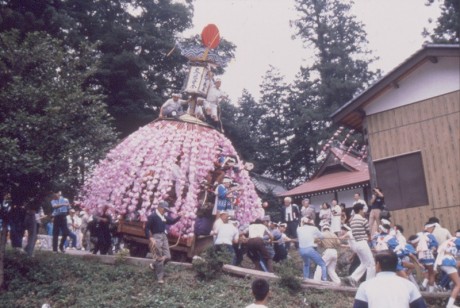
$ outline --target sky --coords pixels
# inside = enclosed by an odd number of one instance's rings
[[[311,63],[313,59],[311,51],[302,46],[300,39],[292,39],[295,30],[289,26],[289,21],[295,19],[297,14],[294,0],[194,0],[195,13],[193,20],[194,27],[186,32],[184,36],[199,34],[206,25],[212,23],[217,25],[220,31],[220,35],[237,46],[235,57],[228,65],[225,74],[221,76],[222,84],[221,89],[228,94],[232,102],[236,103],[245,87],[256,99],[260,97],[259,88],[264,76],[270,65],[278,69],[288,83],[293,81],[301,65]],[[371,69],[381,69],[384,75],[390,71],[421,48],[425,40],[421,34],[424,27],[430,27],[429,19],[436,21],[441,12],[437,5],[427,7],[424,0],[356,0],[351,12],[364,26],[369,43],[367,47],[379,60],[372,64]]]

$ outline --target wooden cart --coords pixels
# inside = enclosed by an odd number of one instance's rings
[[[120,220],[118,226],[118,232],[122,235],[124,243],[128,248],[132,257],[145,257],[149,251],[148,245],[149,241],[145,236],[145,222],[131,221]],[[189,261],[196,255],[198,255],[213,244],[213,237],[209,235],[207,236],[197,236],[185,239],[168,236],[168,237],[172,259],[178,261]]]

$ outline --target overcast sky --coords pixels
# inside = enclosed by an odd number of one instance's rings
[[[200,34],[203,28],[208,24],[213,23],[218,26],[221,36],[234,43],[237,47],[234,60],[228,65],[226,72],[222,77],[222,89],[229,94],[232,101],[236,102],[245,87],[256,98],[260,97],[259,86],[262,81],[262,77],[271,65],[279,69],[287,82],[291,82],[302,64],[312,59],[312,54],[304,47],[299,39],[291,40],[295,30],[289,27],[289,21],[295,19],[297,13],[294,7],[294,0],[195,0],[194,28],[186,32],[185,36]],[[369,42],[368,48],[373,51],[374,55],[380,58],[371,68],[379,68],[386,74],[422,47],[424,40],[421,34],[424,27],[429,27],[428,19],[436,20],[441,12],[438,5],[427,7],[424,0],[356,0],[352,12],[365,26]]]

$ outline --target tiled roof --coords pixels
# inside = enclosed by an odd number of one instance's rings
[[[328,154],[333,156],[337,166],[344,166],[339,170],[328,173],[324,172],[325,168],[322,165],[323,172],[317,174],[310,180],[286,192],[279,194],[279,196],[287,196],[317,193],[323,191],[330,190],[362,183],[364,183],[370,180],[370,174],[369,176],[368,166],[366,162],[352,156],[337,148],[332,148]]]
[[[251,173],[251,179],[255,186],[258,191],[264,193],[271,193],[271,191],[274,195],[278,195],[283,193],[286,192],[286,189],[281,182],[253,173]]]

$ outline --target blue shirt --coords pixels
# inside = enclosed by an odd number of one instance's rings
[[[51,203],[53,210],[52,216],[67,215],[70,205],[69,200],[63,197],[60,197],[60,198],[56,200],[52,200]]]

